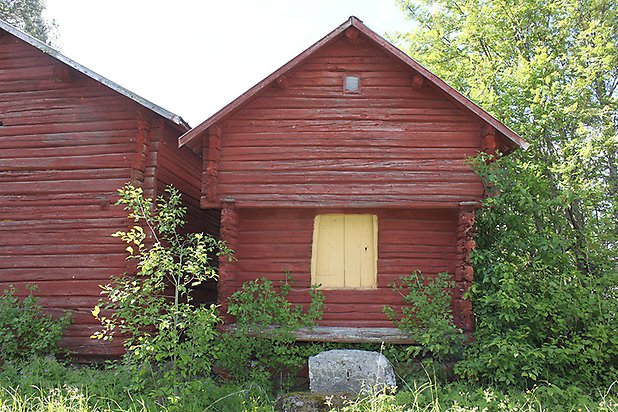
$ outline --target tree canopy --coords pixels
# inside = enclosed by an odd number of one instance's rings
[[[618,23],[617,4],[610,0],[400,0],[401,7],[416,24],[411,32],[395,34],[392,38],[414,58],[496,116],[532,144],[530,148],[491,162],[484,158],[474,163],[494,196],[485,201],[486,208],[479,212],[477,250],[474,255],[476,282],[471,294],[477,316],[476,340],[467,359],[458,367],[462,376],[514,383],[567,378],[572,381],[606,382],[617,378],[618,339],[613,336],[618,327],[616,298],[618,287],[618,46]]]
[[[56,35],[56,25],[54,21],[49,21],[43,17],[43,12],[46,6],[45,0],[0,0],[0,18],[10,24],[48,44],[53,43]]]

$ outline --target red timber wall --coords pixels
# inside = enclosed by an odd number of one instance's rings
[[[411,88],[412,70],[361,37],[358,45],[351,45],[343,38],[320,50],[297,68],[286,74],[287,88],[282,90],[273,85],[223,123],[217,191],[219,199],[234,198],[237,206],[351,206],[418,206],[426,203],[455,206],[458,202],[479,199],[483,192],[483,185],[463,159],[474,154],[481,148],[481,123],[475,116],[459,108],[434,88],[426,86],[416,90]],[[361,94],[343,94],[343,77],[347,73],[361,76]]]
[[[409,274],[414,270],[420,270],[424,275],[431,276],[441,272],[455,273],[457,216],[450,210],[419,210],[383,209],[379,210],[359,209],[358,213],[374,213],[378,215],[378,289],[354,290],[335,289],[323,291],[326,298],[326,310],[321,325],[328,326],[373,327],[392,327],[392,323],[382,313],[383,305],[391,305],[398,309],[402,302],[400,297],[392,291],[389,285],[401,276]],[[308,303],[307,290],[310,286],[311,248],[314,216],[325,211],[321,209],[243,209],[239,210],[238,244],[236,249],[238,261],[231,280],[225,280],[225,295],[240,288],[243,282],[264,276],[275,281],[284,281],[286,269],[294,277],[295,283],[289,297],[294,303]],[[327,212],[342,212],[342,209],[331,209]]]
[[[182,192],[183,203],[187,209],[187,224],[183,230],[189,232],[203,232],[219,237],[220,213],[217,209],[201,210],[200,205],[202,159],[186,147],[178,149],[178,139],[179,133],[175,129],[165,125],[161,122],[163,126],[162,140],[156,153],[156,181],[158,194],[163,194],[166,186],[173,185]],[[217,292],[216,283],[212,281],[201,285],[193,291],[194,303],[215,303],[217,299]]]
[[[110,275],[119,275],[127,270],[124,245],[110,235],[119,230],[126,230],[130,224],[122,208],[113,206],[118,188],[131,181],[143,187],[148,196],[156,195],[154,181],[168,183],[186,182],[182,189],[192,196],[194,215],[199,194],[199,184],[193,187],[195,174],[169,165],[179,160],[188,164],[197,157],[187,149],[178,160],[167,147],[176,147],[175,138],[183,132],[174,129],[159,116],[109,88],[69,68],[62,63],[7,33],[0,32],[0,180],[0,292],[12,285],[23,295],[27,284],[36,284],[41,303],[54,314],[70,309],[73,313],[73,323],[62,342],[63,346],[83,357],[116,355],[121,353],[121,340],[107,344],[88,338],[100,327],[90,313],[100,297],[99,284],[108,283]],[[164,165],[155,178],[157,159]],[[174,135],[172,146],[164,141],[172,139],[167,135]],[[203,220],[193,224],[203,226]]]
[[[379,236],[378,291],[327,291],[329,307],[324,321],[325,325],[389,326],[381,310],[383,304],[393,301],[393,293],[383,291],[389,282],[418,268],[429,275],[448,270],[459,282],[467,252],[463,249],[464,233],[457,230],[461,203],[477,201],[483,196],[483,185],[464,160],[481,150],[481,120],[449,100],[445,94],[425,81],[420,88],[413,71],[362,36],[352,45],[342,36],[315,53],[285,75],[285,79],[264,89],[253,99],[220,122],[220,152],[215,180],[205,167],[203,181],[211,192],[202,191],[203,205],[215,202],[233,202],[239,227],[229,232],[237,252],[238,263],[230,266],[231,275],[222,276],[223,299],[244,280],[265,275],[281,279],[284,268],[300,276],[299,283],[307,287],[310,269],[312,221],[316,214],[335,210],[355,213],[359,210],[378,215]],[[347,74],[360,76],[360,94],[344,94],[343,77]]]
[[[156,173],[157,193],[162,194],[167,185],[173,185],[181,191],[184,203],[187,208],[187,225],[185,229],[192,232],[203,231],[212,234],[217,235],[219,231],[219,213],[215,210],[208,210],[204,211],[200,208],[201,178],[202,159],[187,148],[178,149],[178,131],[161,121],[163,125],[162,144],[158,146],[156,157]]]

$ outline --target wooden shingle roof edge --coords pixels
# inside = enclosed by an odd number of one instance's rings
[[[76,62],[50,46],[28,34],[18,29],[1,19],[0,20],[0,29],[5,31],[65,64],[98,82],[134,101],[145,108],[150,110],[155,113],[170,121],[182,131],[186,132],[192,128],[189,125],[182,117],[171,112],[157,105],[129,90],[95,72]]]
[[[526,141],[501,122],[449,85],[444,81],[362,23],[358,18],[351,16],[348,20],[330,33],[288,62],[200,124],[187,132],[179,138],[179,148],[197,138],[209,128],[250,100],[257,94],[272,83],[278,78],[304,61],[311,55],[337,37],[350,27],[354,27],[391,55],[398,59],[417,72],[433,84],[442,90],[458,103],[472,112],[505,136],[512,146],[526,149],[529,145]]]

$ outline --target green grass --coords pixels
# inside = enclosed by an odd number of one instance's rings
[[[62,364],[53,359],[35,359],[30,362],[4,364],[0,370],[0,412],[58,412],[107,411],[132,412],[155,411],[234,411],[274,411],[274,397],[268,390],[254,385],[239,386],[215,382],[208,378],[177,382],[168,382],[160,379],[155,371],[148,369],[137,370],[117,365],[110,368],[79,367]],[[504,391],[458,382],[438,385],[435,380],[421,377],[404,384],[397,394],[379,393],[368,393],[346,403],[337,410],[348,412],[370,411],[375,412],[405,411],[416,412],[502,412],[587,411],[618,412],[618,384],[611,388],[604,388],[590,394],[576,387],[559,388],[550,384],[526,391],[512,390]]]

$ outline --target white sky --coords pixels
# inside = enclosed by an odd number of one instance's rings
[[[195,126],[344,22],[350,15],[354,15],[379,34],[408,31],[412,24],[393,0],[99,0],[47,0],[47,16],[56,20],[59,27],[59,38],[57,42],[62,53],[83,65],[160,106],[182,116],[191,126]]]

